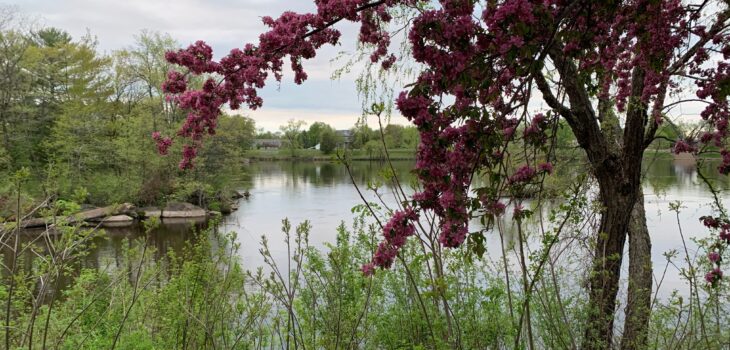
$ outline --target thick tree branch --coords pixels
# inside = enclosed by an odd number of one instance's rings
[[[588,157],[591,162],[595,164],[600,162],[606,156],[607,146],[598,124],[596,114],[591,104],[591,101],[585,86],[581,81],[578,74],[578,70],[575,64],[563,56],[562,49],[559,44],[554,44],[549,50],[549,55],[555,64],[555,66],[559,73],[569,100],[571,113],[574,122],[571,127],[581,147],[585,149]]]
[[[631,92],[627,109],[623,140],[623,155],[624,169],[632,173],[629,178],[639,181],[641,160],[644,149],[644,132],[647,121],[647,111],[648,107],[647,102],[642,100],[642,96],[645,84],[644,83],[646,73],[642,67],[636,66],[632,72],[631,83]]]
[[[660,120],[661,122],[663,108],[666,97],[668,86],[668,82],[665,81],[660,88],[660,91],[656,98],[651,114],[650,113],[651,120],[647,129],[644,138],[643,147],[644,151],[653,141],[659,126]]]
[[[561,116],[567,120],[569,124],[573,124],[577,123],[574,116],[569,108],[565,106],[556,98],[551,89],[545,77],[542,72],[536,70],[533,74],[535,82],[545,101],[551,108],[558,112]]]

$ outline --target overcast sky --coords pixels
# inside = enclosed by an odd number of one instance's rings
[[[198,40],[204,40],[213,47],[216,57],[221,57],[235,47],[240,47],[249,42],[257,42],[258,35],[267,28],[261,22],[261,17],[267,15],[276,17],[284,11],[310,12],[314,10],[314,1],[310,0],[0,0],[3,3],[16,6],[24,15],[34,18],[42,25],[62,28],[77,38],[88,32],[97,37],[100,50],[107,52],[131,46],[134,42],[134,36],[145,29],[169,34],[184,46]],[[343,63],[331,62],[341,50],[352,54],[358,28],[352,23],[342,23],[337,26],[343,33],[343,46],[321,50],[316,59],[303,63],[310,79],[299,87],[293,83],[291,74],[287,75],[281,85],[271,83],[260,93],[264,99],[264,107],[256,111],[242,111],[247,115],[255,119],[258,126],[273,131],[292,118],[304,120],[310,124],[315,121],[324,121],[338,128],[350,128],[362,114],[361,105],[355,87],[355,74],[346,75],[335,81],[330,79],[331,73]],[[696,121],[703,106],[698,104],[682,104],[668,112],[678,120]],[[403,124],[409,123],[401,116],[394,116],[392,122]],[[542,101],[536,99],[534,109],[544,109]]]
[[[301,12],[314,10],[313,1],[309,0],[9,0],[4,0],[5,4],[16,6],[22,13],[36,19],[43,25],[64,29],[77,39],[88,32],[97,37],[100,51],[108,52],[130,46],[134,43],[134,36],[145,29],[167,33],[185,46],[197,40],[204,40],[213,47],[216,57],[221,57],[235,47],[240,47],[249,42],[257,42],[258,35],[266,29],[261,23],[261,17],[267,15],[276,17],[285,10]],[[345,76],[337,81],[331,81],[330,74],[340,65],[331,62],[339,51],[353,52],[356,29],[351,23],[338,26],[343,32],[343,46],[335,48],[329,47],[312,60],[304,64],[310,79],[299,87],[293,83],[291,75],[286,76],[281,85],[271,84],[262,92],[264,106],[261,110],[243,112],[256,120],[258,126],[270,130],[274,130],[291,118],[313,121],[324,121],[338,128],[350,128],[362,113],[354,82],[355,74]],[[396,117],[393,122],[408,123],[403,117]]]

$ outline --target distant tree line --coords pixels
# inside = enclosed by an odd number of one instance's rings
[[[323,122],[314,122],[306,129],[306,122],[299,120],[292,119],[280,127],[278,131],[274,132],[261,129],[256,134],[256,139],[279,139],[284,141],[283,146],[292,149],[308,149],[318,147],[324,154],[331,154],[346,141],[340,133],[333,127]],[[415,149],[419,142],[419,135],[415,126],[406,126],[395,124],[387,124],[382,131],[370,127],[364,123],[359,124],[347,130],[350,136],[348,147],[352,149],[361,149],[374,156],[384,153],[383,140],[389,149]]]
[[[177,157],[158,157],[151,135],[154,130],[173,136],[187,115],[165,99],[160,87],[171,67],[164,59],[165,51],[178,48],[179,44],[168,35],[151,32],[140,32],[133,46],[107,54],[98,52],[96,40],[90,36],[73,38],[65,31],[55,28],[35,28],[24,24],[15,12],[0,7],[2,22],[0,26],[0,174],[8,174],[24,167],[30,170],[36,182],[28,186],[29,196],[47,196],[64,197],[81,188],[89,193],[87,202],[99,204],[126,201],[142,204],[153,203],[175,196],[185,199],[185,191],[213,190],[220,186],[220,178],[206,177],[206,174],[221,174],[229,161],[251,147],[255,132],[255,125],[251,119],[239,116],[222,116],[219,121],[218,138],[207,140],[201,151],[198,170],[184,173],[177,169]],[[5,203],[12,184],[0,182],[0,203]]]

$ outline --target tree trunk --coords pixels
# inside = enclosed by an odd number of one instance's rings
[[[612,345],[614,318],[624,248],[631,214],[638,191],[639,181],[631,176],[625,176],[621,165],[614,160],[597,168],[595,174],[599,184],[599,196],[603,208],[599,230],[597,237],[592,270],[589,279],[589,298],[587,323],[582,348],[587,350],[600,349],[610,349]]]
[[[2,125],[3,141],[3,145],[8,155],[12,154],[11,153],[9,136],[9,132],[7,127],[7,123],[3,114],[0,114],[0,122]]]
[[[653,274],[651,256],[651,242],[646,222],[643,191],[640,190],[632,212],[628,230],[629,240],[629,279],[626,312],[626,318],[621,346],[622,350],[641,350],[647,348],[647,338],[651,307],[651,298]]]

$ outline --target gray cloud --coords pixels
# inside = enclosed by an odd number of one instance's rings
[[[22,13],[37,17],[42,25],[57,27],[65,30],[75,37],[83,36],[88,32],[97,37],[100,51],[108,52],[130,46],[134,43],[134,37],[144,29],[168,33],[183,45],[199,40],[204,40],[212,46],[217,57],[224,55],[234,47],[240,47],[247,42],[255,42],[259,34],[267,28],[261,22],[261,17],[267,15],[275,17],[285,10],[302,12],[315,10],[313,1],[291,0],[107,0],[15,0],[8,3],[18,7]],[[326,110],[329,115],[348,116],[347,124],[353,124],[361,111],[355,88],[355,74],[344,75],[340,81],[330,81],[329,77],[336,66],[329,61],[340,51],[354,52],[357,26],[350,24],[343,24],[337,28],[342,30],[345,46],[323,49],[316,58],[303,64],[310,78],[304,85],[298,86],[292,83],[291,75],[286,75],[281,86],[274,84],[261,91],[265,101],[264,112],[249,113],[255,117],[259,114],[282,115],[277,110],[297,118],[296,114],[300,111],[303,119],[315,118],[316,110]],[[260,124],[269,124],[261,120]]]

